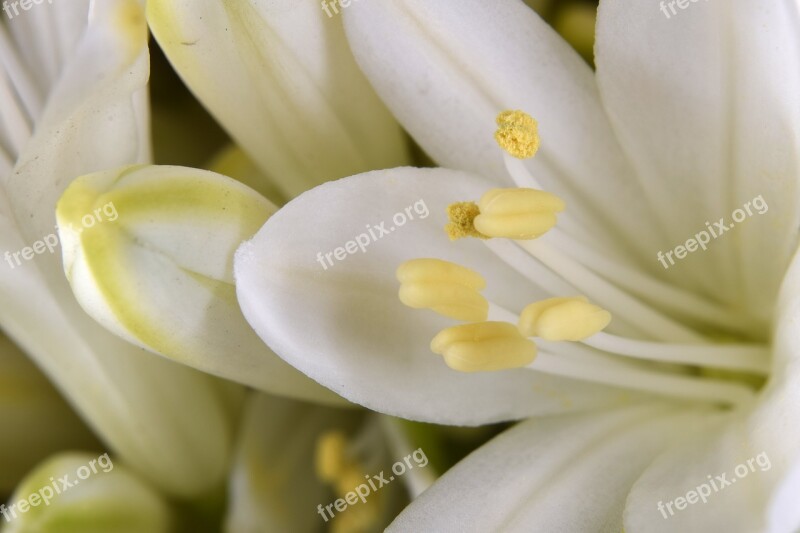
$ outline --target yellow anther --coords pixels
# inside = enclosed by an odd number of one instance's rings
[[[562,297],[548,299],[530,304],[522,311],[519,322],[519,329],[522,335],[539,337],[551,341],[580,341],[601,331],[610,323],[612,316],[607,310],[590,303],[585,297]]]
[[[443,355],[446,364],[452,369],[464,372],[493,371],[517,368],[529,365],[535,359],[537,352],[536,344],[522,336],[517,327],[512,324],[503,322],[481,322],[479,323],[462,325],[445,329],[438,333],[431,342],[431,350],[435,353]]]
[[[556,223],[556,213],[564,210],[565,206],[563,201],[557,196],[541,190],[521,188],[493,189],[484,194],[478,203],[480,214],[474,220],[474,226],[481,234],[491,237],[521,239],[533,239],[539,237],[553,227]]]
[[[488,238],[475,229],[473,221],[480,213],[478,205],[473,202],[457,202],[448,206],[447,211],[449,222],[444,229],[452,241],[465,237]]]
[[[437,259],[416,259],[405,262],[398,267],[396,275],[401,284],[399,291],[399,297],[402,303],[410,307],[419,309],[426,308],[454,319],[468,321],[482,321],[488,317],[488,301],[478,292],[486,287],[485,281],[480,274],[457,264]]]
[[[345,435],[340,431],[329,431],[321,435],[316,442],[315,467],[317,477],[321,480],[330,483],[335,483],[350,466],[346,456],[347,441]]]
[[[536,120],[523,111],[513,111],[509,110],[501,113],[497,116],[496,121],[498,128],[495,134],[495,138],[499,146],[515,158],[524,159],[533,157],[538,150],[539,146],[538,126]]]

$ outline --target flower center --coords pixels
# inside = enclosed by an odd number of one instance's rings
[[[470,237],[481,239],[499,258],[553,297],[529,304],[519,315],[490,301],[480,293],[488,285],[482,276],[466,267],[430,257],[404,262],[397,270],[400,300],[409,307],[432,311],[467,324],[446,328],[433,338],[431,348],[452,369],[467,372],[507,370],[522,368],[684,399],[732,405],[753,399],[754,391],[768,373],[770,361],[767,345],[744,343],[717,344],[699,332],[705,329],[735,331],[742,321],[726,309],[642,273],[623,260],[601,252],[556,225],[556,215],[566,209],[563,200],[542,189],[521,160],[534,156],[539,147],[536,121],[521,111],[506,111],[498,115],[496,141],[505,151],[506,169],[519,188],[489,190],[479,200],[454,203],[448,207],[449,224],[444,228],[451,240]],[[559,221],[570,227],[569,213],[559,216]],[[547,233],[547,242],[537,239]],[[603,302],[603,308],[589,301]],[[689,325],[702,324],[701,330]],[[609,326],[614,333],[603,332]]]

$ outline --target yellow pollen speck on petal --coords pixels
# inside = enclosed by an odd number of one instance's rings
[[[147,22],[145,16],[144,9],[138,0],[126,0],[118,4],[114,13],[114,21],[117,33],[121,38],[125,39],[126,48],[131,52],[138,52],[141,47],[147,40]]]
[[[474,219],[481,213],[478,205],[473,202],[457,202],[448,206],[447,211],[449,222],[444,229],[452,241],[462,238],[471,237],[486,239],[487,237],[476,230],[474,226]]]
[[[538,126],[536,120],[522,111],[509,111],[502,112],[497,116],[496,121],[498,128],[495,134],[495,139],[500,147],[514,157],[521,159],[525,159],[533,157],[539,149],[539,143]]]
[[[552,298],[530,304],[522,311],[519,321],[519,331],[526,337],[535,336],[551,341],[581,341],[601,331],[610,323],[612,316],[608,311],[591,303],[585,297],[564,297],[560,298]]]
[[[497,371],[524,367],[533,362],[537,354],[536,344],[523,336],[514,324],[503,322],[479,322],[444,329],[435,336],[430,345],[432,351],[443,356],[445,363],[452,369],[463,372]]]
[[[508,189],[492,189],[483,195],[478,204],[480,213],[473,221],[475,229],[482,234],[490,237],[520,239],[535,239],[550,230],[557,223],[556,214],[566,209],[564,202],[557,196],[551,193],[535,189],[523,188],[510,188]]]
[[[486,283],[481,275],[467,268],[444,260],[424,258],[407,261],[398,267],[396,275],[401,284],[399,291],[399,299],[406,306],[418,309],[430,309],[442,315],[459,320],[468,321],[484,321],[488,315],[488,301],[478,292],[486,287]]]
[[[315,463],[315,469],[317,477],[324,482],[332,483],[337,481],[348,467],[348,462],[346,458],[346,449],[347,443],[345,435],[340,431],[330,431],[321,435],[318,439],[316,444]]]

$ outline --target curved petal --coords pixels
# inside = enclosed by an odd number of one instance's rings
[[[309,400],[343,401],[278,358],[260,340],[243,317],[237,303],[233,281],[233,255],[238,245],[256,232],[277,208],[256,192],[230,178],[207,171],[175,166],[134,166],[82,176],[71,183],[56,207],[66,275],[81,306],[102,325],[126,340],[191,367],[262,390]]]
[[[774,339],[774,366],[771,379],[750,411],[735,413],[692,438],[687,444],[666,453],[648,469],[634,487],[627,504],[625,528],[629,532],[716,531],[747,532],[751,531],[790,532],[800,528],[800,516],[797,512],[797,495],[787,499],[786,491],[796,485],[797,465],[800,460],[800,429],[796,423],[800,418],[800,261],[796,257],[782,289],[778,312],[779,319]],[[715,480],[705,503],[689,505],[665,519],[658,519],[654,502],[670,502],[696,488]],[[718,479],[721,474],[730,484]]]
[[[699,430],[702,417],[697,414],[651,404],[636,407],[586,414],[532,419],[521,423],[483,446],[453,468],[417,499],[393,522],[388,531],[483,532],[487,531],[520,532],[540,531],[555,532],[591,531],[617,533],[621,530],[624,504],[630,486],[647,464],[681,432]],[[578,497],[582,504],[573,505]]]
[[[662,221],[670,234],[662,249],[669,249],[706,230],[706,222],[725,218],[724,224],[736,227],[712,241],[707,251],[691,255],[665,274],[676,283],[691,283],[693,287],[768,320],[779,285],[797,243],[800,209],[800,101],[800,9],[794,0],[723,2],[679,2],[677,8],[669,2],[643,2],[639,0],[603,0],[599,12],[597,43],[597,75],[602,97],[621,141],[642,179],[653,214]],[[733,215],[738,208],[746,215]]]
[[[73,177],[100,169],[134,163],[148,155],[146,110],[139,107],[148,76],[147,35],[140,4],[135,0],[93,2],[88,26],[51,95],[35,133],[23,151],[15,169],[0,192],[0,249],[7,251],[0,272],[0,323],[9,336],[23,348],[103,440],[131,465],[165,490],[183,496],[201,494],[222,480],[230,452],[231,420],[220,399],[219,384],[210,377],[158,358],[114,336],[91,320],[78,306],[65,279],[60,258],[35,244],[54,239],[56,201]]]
[[[406,156],[401,130],[374,93],[353,60],[342,29],[340,17],[329,19],[315,0],[234,0],[223,2],[212,0],[156,0],[148,2],[148,18],[152,31],[175,68],[198,97],[234,138],[289,197],[325,181],[377,168],[386,168],[406,163]]]
[[[452,202],[477,198],[492,186],[488,181],[458,171],[409,168],[363,174],[320,186],[300,196],[276,213],[253,239],[236,251],[235,272],[238,298],[246,319],[266,343],[290,364],[348,399],[378,411],[418,420],[469,425],[524,417],[528,415],[598,407],[633,400],[630,395],[617,390],[524,370],[468,374],[452,371],[429,348],[430,340],[451,321],[427,311],[413,310],[400,304],[395,269],[405,260],[431,256],[464,265],[486,276],[489,285],[485,293],[488,300],[518,311],[542,292],[505,264],[476,239],[451,243],[444,231],[446,206]]]
[[[629,248],[649,255],[657,232],[645,205],[639,201],[642,194],[615,139],[600,102],[591,68],[540,17],[518,0],[463,0],[456,2],[432,2],[424,0],[391,0],[355,3],[344,12],[348,38],[357,61],[387,105],[416,141],[442,166],[476,172],[503,183],[509,183],[500,150],[493,138],[496,114],[507,109],[524,109],[538,120],[542,142],[536,157],[524,163],[545,188],[564,198],[572,214],[595,243],[615,242],[627,236]]]
[[[83,533],[104,533],[110,531],[117,533],[135,533],[145,531],[152,533],[166,533],[171,530],[170,508],[167,501],[123,465],[114,464],[108,454],[97,457],[84,453],[68,453],[52,457],[32,471],[17,489],[9,502],[9,508],[2,507],[2,512],[9,522],[3,530],[10,533],[79,531]]]

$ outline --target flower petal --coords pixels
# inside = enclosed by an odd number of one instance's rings
[[[417,499],[395,520],[387,531],[539,531],[556,532],[589,531],[619,533],[622,525],[622,511],[630,485],[657,453],[664,449],[678,432],[698,430],[701,417],[696,413],[681,411],[661,405],[649,404],[635,407],[586,414],[532,419],[521,423],[483,446],[453,468]],[[574,505],[576,496],[581,497],[581,505]]]
[[[80,531],[84,533],[104,533],[110,531],[117,533],[135,533],[145,531],[152,533],[170,532],[170,509],[166,500],[123,465],[113,463],[107,454],[99,457],[81,453],[70,453],[54,456],[31,472],[17,489],[11,499],[16,508],[3,509],[10,519],[4,531],[10,533]],[[28,500],[27,510],[23,511],[19,504],[23,500]]]
[[[593,243],[605,243],[627,237],[629,248],[650,255],[653,240],[657,233],[645,205],[640,200],[642,192],[621,152],[601,105],[591,68],[538,15],[517,0],[463,0],[456,2],[432,2],[424,0],[391,0],[355,3],[344,11],[346,32],[357,61],[387,105],[416,141],[442,166],[476,172],[507,185],[510,180],[503,164],[502,151],[494,142],[495,118],[502,110],[521,109],[533,115],[540,125],[541,145],[537,156],[524,163],[544,188],[562,197]]]
[[[233,254],[240,243],[254,234],[277,208],[256,192],[230,178],[207,171],[174,166],[134,166],[87,175],[74,180],[58,203],[57,214],[67,278],[84,310],[117,335],[137,345],[206,372],[263,390],[305,399],[336,401],[337,397],[285,363],[265,346],[245,321],[238,306],[233,283]]]
[[[800,91],[800,16],[796,1],[780,0],[766,4],[757,0],[734,2],[678,2],[678,10],[669,2],[654,2],[636,0],[603,0],[598,19],[597,50],[598,83],[612,122],[645,186],[647,203],[669,233],[664,251],[706,230],[706,222],[725,217],[726,227],[738,215],[734,229],[711,242],[706,251],[689,256],[667,274],[676,283],[686,283],[762,318],[769,318],[781,279],[797,243],[800,212],[800,107],[797,96]],[[761,197],[768,211],[754,199]]]
[[[696,435],[684,445],[666,453],[655,462],[636,483],[628,500],[625,523],[626,531],[668,532],[679,531],[751,531],[790,532],[800,528],[800,516],[797,512],[796,493],[788,499],[786,491],[797,485],[797,466],[800,461],[800,430],[796,422],[800,417],[800,274],[800,260],[796,257],[782,288],[778,312],[779,319],[774,339],[774,365],[771,379],[750,411],[733,413]],[[671,502],[704,484],[710,485],[711,480],[715,482],[705,503],[694,504],[670,514],[668,519],[661,518],[656,506],[658,501]],[[721,481],[720,474],[731,484]]]
[[[152,31],[172,63],[187,84],[236,140],[289,197],[324,181],[376,168],[385,168],[403,164],[406,159],[401,130],[369,86],[353,60],[344,35],[340,18],[329,20],[317,2],[289,0],[273,1],[155,0],[148,2],[148,18]]]
[[[220,398],[219,384],[210,377],[157,358],[113,336],[85,315],[77,304],[64,277],[60,257],[47,253],[36,243],[54,237],[56,201],[72,178],[104,167],[131,164],[148,156],[146,109],[140,108],[148,74],[146,30],[140,4],[135,0],[114,0],[93,3],[88,27],[52,93],[32,139],[24,149],[16,167],[0,191],[0,249],[7,251],[0,273],[0,323],[9,336],[26,351],[101,438],[137,470],[169,493],[187,496],[205,492],[222,480],[230,451],[231,421]],[[21,252],[34,245],[42,254],[29,249],[33,261],[15,263],[12,251]]]
[[[254,238],[240,247],[235,262],[237,293],[244,315],[262,339],[282,358],[312,378],[354,402],[382,412],[412,419],[470,425],[524,417],[531,414],[566,411],[630,401],[632,397],[622,391],[523,370],[463,374],[449,369],[430,349],[429,344],[438,331],[452,322],[431,312],[406,308],[399,301],[395,269],[406,260],[423,257],[439,258],[465,266],[485,276],[490,285],[484,293],[488,300],[518,311],[542,292],[501,261],[478,240],[450,243],[444,230],[446,205],[456,200],[476,199],[492,185],[483,179],[457,171],[407,168],[367,173],[317,187],[295,199],[273,216]]]

